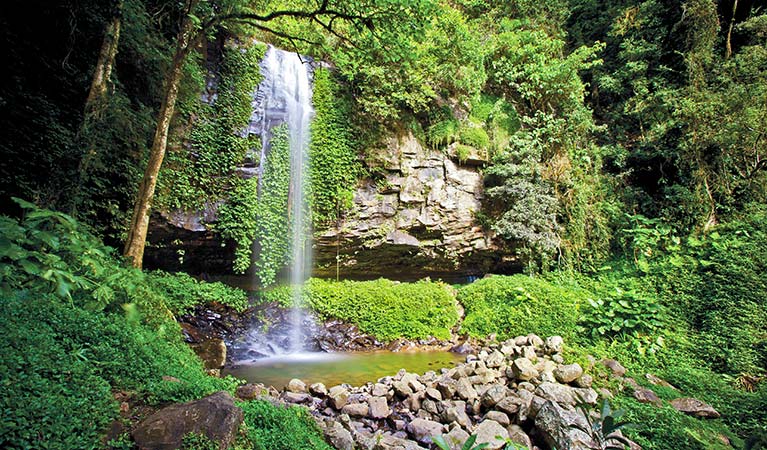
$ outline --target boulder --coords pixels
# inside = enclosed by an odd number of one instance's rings
[[[535,419],[535,425],[538,431],[549,446],[563,450],[590,450],[599,448],[589,435],[579,428],[589,429],[588,423],[580,411],[572,409],[565,409],[560,406],[554,401],[548,400],[543,405],[538,412]]]
[[[351,433],[342,426],[339,422],[332,420],[326,420],[323,427],[321,424],[326,441],[332,445],[336,450],[354,450],[354,441]]]
[[[598,396],[593,389],[575,388],[565,385],[554,383],[544,382],[539,385],[535,392],[536,395],[545,399],[554,401],[562,405],[574,405],[582,402],[590,404],[595,404]]]
[[[701,401],[694,398],[678,398],[671,401],[671,406],[675,409],[686,414],[696,417],[709,419],[710,418],[719,418],[721,414],[711,406]]]
[[[156,450],[175,449],[180,448],[184,437],[188,434],[192,433],[205,435],[209,439],[218,443],[221,449],[227,448],[234,442],[238,430],[243,420],[243,411],[234,405],[234,400],[228,392],[220,391],[196,401],[168,406],[159,410],[140,423],[133,432],[133,437],[139,449]]]
[[[252,400],[257,398],[268,393],[267,388],[262,384],[249,384],[251,383],[237,387],[236,392],[237,397],[243,400]]]
[[[384,434],[382,435],[376,435],[375,438],[376,441],[371,450],[423,450],[423,447],[419,446],[416,442],[392,435]]]
[[[326,387],[323,383],[314,383],[309,386],[309,392],[313,395],[317,397],[322,397],[327,396],[328,392],[327,388]]]
[[[390,409],[386,397],[370,397],[368,400],[369,410],[368,414],[370,418],[376,419],[387,418],[390,414]]]
[[[453,405],[446,408],[444,412],[444,416],[445,422],[450,423],[454,422],[465,428],[471,427],[471,421],[466,411],[466,406],[465,402],[461,401],[456,401]]]
[[[508,426],[511,422],[508,415],[502,412],[498,411],[489,411],[485,416],[484,420],[491,420],[496,422],[503,426]]]
[[[530,360],[526,358],[516,358],[512,363],[511,368],[514,378],[521,381],[528,381],[536,378],[540,375]]]
[[[443,433],[444,426],[437,422],[420,418],[416,418],[407,425],[407,430],[412,437],[417,441],[424,444],[432,444],[432,438]]]
[[[348,402],[349,394],[348,390],[342,386],[335,386],[329,389],[328,396],[331,404],[335,409],[339,410],[343,408]]]
[[[533,449],[533,445],[530,438],[519,425],[514,424],[506,428],[509,434],[509,439],[512,443],[527,449]]]
[[[546,353],[551,354],[555,354],[559,353],[563,350],[563,346],[564,342],[562,336],[551,336],[546,339],[544,346]]]
[[[193,350],[203,362],[205,369],[222,369],[225,363],[227,356],[227,348],[225,342],[221,339],[215,338],[203,342],[199,344],[191,345]]]
[[[574,381],[579,378],[583,374],[583,370],[579,364],[575,363],[574,364],[564,365],[559,365],[554,369],[553,373],[557,381],[561,383],[570,383]]]
[[[299,404],[306,403],[312,403],[313,398],[310,394],[306,393],[296,392],[292,392],[286,391],[281,394],[280,398],[289,403]]]
[[[470,437],[469,433],[468,433],[460,427],[453,427],[447,435],[443,435],[444,438],[449,447],[450,450],[463,450],[463,445]]]
[[[371,395],[381,397],[387,396],[389,392],[389,388],[390,387],[385,384],[381,383],[375,383],[372,388],[371,391]]]
[[[509,436],[508,432],[502,425],[495,421],[486,419],[480,423],[474,431],[474,433],[477,437],[475,444],[479,445],[484,443],[488,444],[485,448],[492,450],[500,449],[504,447],[505,441]]]
[[[439,390],[432,388],[427,388],[425,392],[427,397],[437,401],[441,401],[442,399],[442,395]]]
[[[477,392],[469,381],[465,378],[461,378],[455,383],[456,393],[461,399],[466,400],[472,400],[478,396]]]
[[[367,403],[350,403],[343,406],[340,413],[347,414],[352,417],[364,417],[368,415],[369,411],[369,407]]]
[[[626,373],[626,368],[617,361],[613,359],[603,359],[602,364],[610,370],[613,376],[620,377],[624,376]]]
[[[299,379],[294,379],[290,380],[286,388],[288,392],[298,393],[302,393],[307,392],[307,387],[305,383]]]
[[[662,402],[658,396],[651,389],[641,388],[634,389],[633,394],[634,398],[641,403],[652,403],[658,405],[660,405]]]
[[[489,408],[493,407],[507,396],[508,390],[504,385],[498,384],[494,384],[489,387],[483,394],[481,397],[481,403],[483,407]]]

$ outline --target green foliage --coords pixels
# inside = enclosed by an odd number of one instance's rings
[[[188,107],[192,127],[187,138],[188,144],[180,143],[175,151],[169,152],[158,180],[158,204],[164,208],[194,209],[203,207],[206,202],[212,202],[226,197],[227,189],[239,181],[236,169],[245,159],[248,153],[260,141],[242,133],[250,118],[252,94],[261,79],[259,64],[266,48],[262,43],[246,46],[230,43],[224,46],[214,100],[206,103],[200,98],[196,104]],[[204,64],[200,61],[197,65],[197,79],[204,80]],[[208,92],[209,97],[215,93]]]
[[[314,79],[312,100],[315,108],[315,115],[311,124],[311,135],[310,156],[312,221],[317,229],[337,219],[343,212],[351,207],[355,188],[362,169],[357,159],[356,147],[350,123],[351,107],[349,100],[335,81],[327,69],[319,69],[314,72]]]
[[[251,266],[252,250],[258,228],[257,223],[258,211],[258,178],[254,177],[246,180],[240,179],[233,184],[228,200],[220,206],[216,230],[220,232],[222,237],[233,241],[236,245],[235,254],[235,260],[233,264],[235,273],[244,273]]]
[[[255,240],[260,248],[255,262],[256,272],[262,285],[267,286],[273,283],[279,270],[289,263],[290,255],[290,222],[287,212],[289,208],[290,158],[289,139],[287,125],[283,124],[273,129],[269,152],[264,163],[263,179],[261,183],[261,194],[256,205],[255,227],[256,226]],[[243,270],[248,267],[243,263],[238,266]]]
[[[592,418],[587,404],[583,403],[577,405],[586,419],[588,426],[583,426],[577,423],[570,426],[587,434],[597,446],[598,450],[624,450],[630,447],[630,442],[622,435],[621,430],[628,428],[631,424],[628,422],[623,422],[619,421],[620,417],[626,412],[622,410],[613,410],[607,400],[603,399],[598,418]]]
[[[435,148],[448,145],[454,142],[458,139],[459,122],[456,119],[449,117],[434,123],[428,128],[426,136],[427,141],[431,146]]]
[[[480,450],[485,448],[490,444],[486,443],[482,443],[475,446],[474,444],[477,438],[477,435],[471,435],[461,446],[460,450]],[[434,444],[442,450],[449,450],[455,447],[461,442],[453,442],[451,446],[448,442],[444,435],[439,435],[432,438]],[[448,437],[449,440],[453,438]]]
[[[487,133],[483,128],[469,124],[459,128],[459,141],[463,144],[482,150],[487,149],[490,143],[490,139]]]
[[[333,448],[325,443],[321,433],[305,408],[293,406],[287,407],[273,405],[265,401],[255,400],[238,404],[244,412],[245,431],[253,449],[260,450],[290,450],[299,448],[310,450],[330,450]]]
[[[203,434],[199,433],[189,433],[183,437],[182,445],[181,448],[187,450],[218,450],[219,446],[217,442],[213,441]]]
[[[363,282],[347,281],[336,282],[312,278],[306,285],[307,303],[323,318],[336,318],[358,325],[363,332],[371,334],[384,341],[390,341],[398,338],[419,339],[432,336],[442,339],[448,339],[452,328],[458,319],[454,304],[454,298],[450,291],[450,287],[442,283],[423,280],[413,283],[399,283],[384,279]]]
[[[458,300],[464,307],[467,315],[460,329],[475,337],[484,337],[494,332],[502,339],[533,333],[543,336],[560,335],[566,338],[574,336],[580,308],[586,301],[589,295],[584,289],[560,286],[540,278],[535,278],[523,275],[495,276],[482,279],[461,288],[458,293]]]
[[[591,333],[592,337],[614,337],[621,334],[638,336],[643,335],[658,336],[666,324],[665,320],[666,316],[664,310],[655,297],[643,296],[635,292],[625,292],[619,289],[611,296],[596,300],[588,299],[588,307],[583,307],[583,314],[580,320],[583,326],[582,331]]]
[[[166,305],[175,316],[191,312],[195,306],[202,304],[219,304],[228,306],[241,313],[248,305],[248,299],[246,294],[243,290],[228,286],[220,282],[201,282],[182,272],[173,274],[157,271],[149,274],[148,280],[154,292],[163,297]]]

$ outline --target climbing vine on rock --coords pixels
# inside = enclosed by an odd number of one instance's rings
[[[318,69],[315,73],[313,99],[316,114],[311,126],[310,161],[312,218],[316,228],[321,227],[336,219],[343,211],[351,206],[354,190],[361,168],[357,158],[354,138],[349,120],[351,113],[349,99],[344,96],[327,69]]]
[[[206,201],[214,201],[225,197],[227,191],[240,182],[236,170],[246,157],[249,151],[259,145],[259,140],[242,133],[251,115],[251,96],[261,79],[259,64],[266,48],[260,44],[245,46],[227,42],[222,53],[220,70],[216,76],[216,92],[207,96],[212,100],[201,98],[197,104],[185,108],[192,124],[186,143],[178,146],[179,150],[169,152],[158,182],[158,200],[161,207],[167,209],[194,209],[202,207]],[[197,64],[197,70],[203,71],[202,64]]]

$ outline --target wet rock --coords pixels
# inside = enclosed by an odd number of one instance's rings
[[[561,365],[554,369],[553,373],[557,381],[561,383],[570,383],[574,381],[579,378],[583,374],[583,370],[579,364],[575,363],[573,364],[565,365]]]
[[[221,391],[199,400],[181,404],[172,405],[159,410],[140,423],[133,432],[133,437],[139,449],[180,449],[184,436],[191,433],[201,434],[218,443],[221,449],[228,448],[234,441],[239,427],[243,420],[243,411],[234,405],[234,400],[227,392]]]
[[[203,361],[205,369],[221,369],[226,362],[227,354],[227,348],[225,342],[221,339],[215,338],[203,342],[200,344],[190,345],[199,358]]]
[[[417,441],[424,444],[432,444],[432,437],[442,434],[444,429],[443,425],[435,421],[417,418],[408,423],[407,429],[411,436]]]
[[[474,431],[474,433],[477,437],[475,444],[478,445],[485,443],[489,444],[485,448],[493,450],[501,449],[505,445],[505,441],[509,436],[508,432],[502,425],[495,421],[486,419],[480,423]]]
[[[267,388],[262,384],[247,384],[237,387],[236,392],[237,397],[243,400],[252,400],[258,398],[259,396],[266,395],[268,392]]]
[[[694,398],[678,398],[671,401],[671,406],[675,409],[688,415],[700,418],[705,418],[707,419],[720,417],[720,413],[711,406],[701,401]]]

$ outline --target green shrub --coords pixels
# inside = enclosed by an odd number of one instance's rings
[[[460,125],[456,119],[450,117],[432,124],[427,130],[426,136],[428,144],[435,148],[446,146],[454,142],[458,139],[458,132]]]
[[[172,274],[160,271],[149,273],[149,282],[152,286],[153,290],[164,297],[166,305],[174,315],[189,313],[196,305],[216,303],[228,306],[239,312],[243,311],[248,305],[248,299],[246,294],[243,290],[229,286],[219,282],[201,282],[182,272]]]
[[[237,404],[243,409],[247,437],[255,450],[291,450],[295,449],[318,450],[333,450],[330,446],[324,442],[322,435],[305,409],[293,406],[289,407],[276,406],[264,401],[256,400]]]
[[[647,334],[657,336],[665,325],[665,312],[655,297],[641,295],[635,292],[629,292],[618,290],[612,295],[598,300],[588,299],[588,305],[583,308],[583,313],[580,320],[583,326],[583,332],[588,332],[594,337],[614,337],[620,335],[632,335]]]
[[[493,276],[479,280],[460,289],[458,293],[458,300],[465,307],[466,315],[461,330],[475,337],[484,337],[491,333],[497,333],[499,338],[505,338],[533,333],[543,336],[560,335],[566,338],[574,335],[579,314],[579,307],[585,302],[589,295],[585,290],[574,288],[565,288],[540,278],[533,278],[522,274],[512,276]]]
[[[450,330],[458,319],[450,286],[441,283],[424,280],[413,283],[401,283],[383,279],[372,281],[343,281],[339,282],[316,279],[311,279],[306,287],[309,305],[323,318],[336,318],[357,324],[362,331],[374,335],[379,339],[386,341],[396,339],[401,337],[415,339],[433,336],[443,339],[450,338]]]
[[[125,315],[85,310],[58,301],[51,295],[21,293],[0,302],[0,332],[4,337],[0,344],[0,379],[0,408],[4,411],[0,423],[0,442],[4,448],[102,448],[100,440],[109,423],[118,417],[117,406],[111,395],[112,390],[132,391],[135,397],[151,403],[191,400],[221,389],[233,389],[236,384],[233,379],[219,379],[206,376],[201,362],[183,341],[179,326],[171,320],[156,329],[131,318],[134,314]],[[165,381],[162,376],[174,377],[180,381]]]
[[[486,131],[482,127],[471,125],[465,125],[460,128],[459,133],[459,141],[463,144],[482,150],[487,149],[490,143],[490,139]]]

